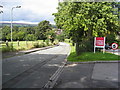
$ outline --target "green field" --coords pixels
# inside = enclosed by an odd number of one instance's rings
[[[7,47],[6,42],[2,43],[0,49],[2,52],[16,51],[25,50],[31,49],[34,48],[39,48],[47,46],[53,45],[53,44],[47,41],[43,42],[43,40],[40,40],[36,41],[19,41],[19,46],[17,41],[13,41],[13,46],[12,48],[12,43],[10,42],[8,42],[8,46]],[[57,44],[57,41],[54,41],[54,44]]]
[[[71,52],[67,59],[69,61],[75,62],[79,62],[92,61],[108,61],[115,60],[119,60],[119,56],[117,55],[116,55],[109,53],[104,53],[104,54],[101,52],[95,52],[97,53],[89,52],[85,52],[80,54],[82,55],[77,56],[75,52],[75,46],[72,46],[70,42],[71,50]]]

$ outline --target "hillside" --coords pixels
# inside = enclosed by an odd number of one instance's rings
[[[37,26],[37,24],[33,24],[21,23],[13,23],[13,26]],[[5,25],[10,26],[11,23],[0,23],[0,27],[3,26],[7,26]]]
[[[39,24],[34,24],[22,23],[13,23],[13,26],[24,27],[22,26],[28,27],[37,26]],[[5,26],[10,26],[12,24],[10,23],[0,23],[0,27]],[[56,28],[56,25],[52,25],[53,28]]]

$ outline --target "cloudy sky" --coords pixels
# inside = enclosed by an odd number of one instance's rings
[[[50,21],[51,24],[55,24],[54,20],[54,16],[52,16],[52,12],[53,13],[57,12],[58,1],[62,1],[60,0],[0,0],[0,5],[4,6],[3,7],[4,14],[3,12],[2,16],[2,20],[5,21],[10,21],[10,15],[12,6],[13,7],[15,7],[20,5],[22,7],[20,8],[14,8],[13,13],[13,21],[18,22],[26,22],[37,23],[43,20],[47,20]],[[109,1],[111,0],[106,0]],[[120,0],[117,0],[119,1],[120,1]]]
[[[56,9],[58,5],[58,0],[2,0],[2,3],[1,0],[0,1],[1,2],[0,5],[3,5],[3,10],[4,14],[3,12],[2,17],[3,21],[10,21],[10,15],[12,6],[13,7],[19,6],[20,4],[21,8],[14,8],[13,11],[13,21],[22,22],[30,22],[35,23],[39,22],[43,20],[47,20],[50,21],[51,24],[55,23],[54,22],[54,16],[52,16],[52,12],[53,13],[57,12],[57,9]]]

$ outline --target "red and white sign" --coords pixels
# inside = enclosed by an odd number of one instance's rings
[[[118,44],[116,43],[112,43],[112,45],[111,45],[113,50],[117,49],[118,48]]]
[[[104,46],[105,44],[105,38],[103,37],[95,37],[96,41],[95,39],[96,43],[95,41],[95,46]]]
[[[105,37],[95,37],[94,44],[94,54],[95,52],[96,47],[99,48],[103,48],[103,53],[105,50]]]

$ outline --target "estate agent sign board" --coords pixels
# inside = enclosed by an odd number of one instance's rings
[[[95,37],[94,44],[94,52],[95,54],[95,49],[98,48],[103,48],[103,54],[105,51],[105,37]]]

